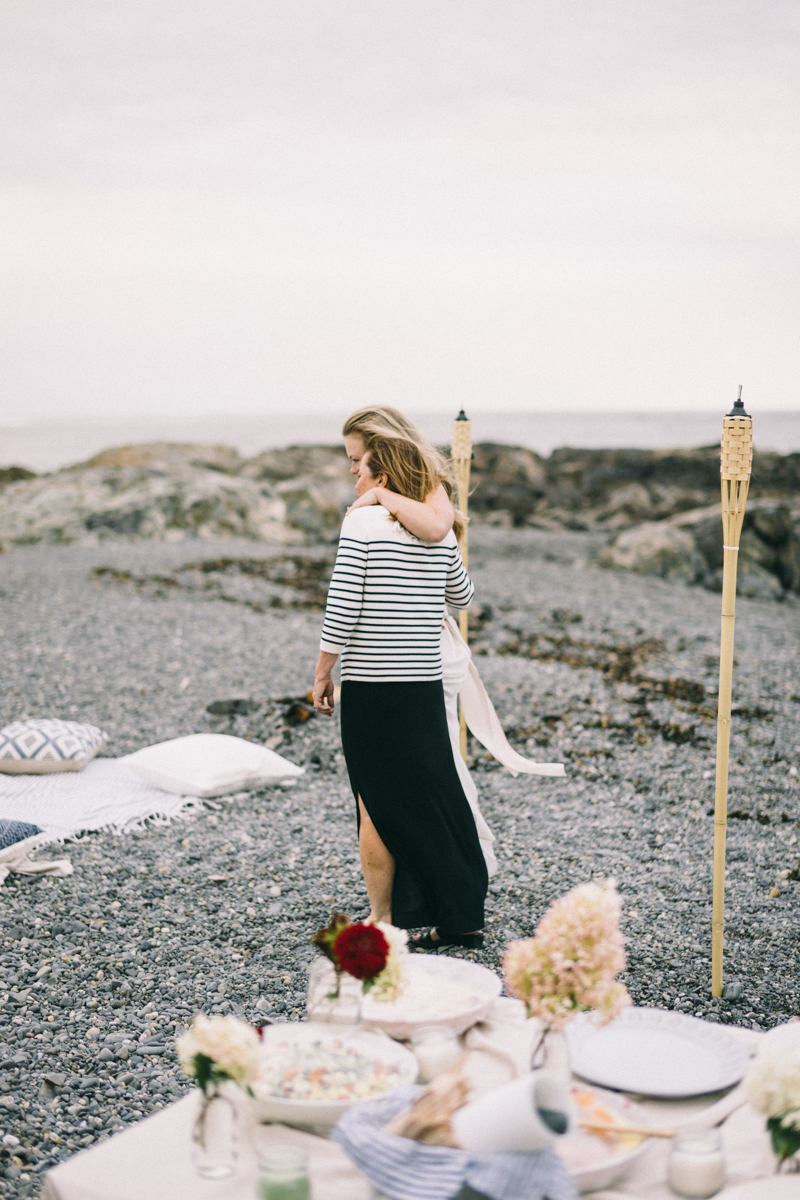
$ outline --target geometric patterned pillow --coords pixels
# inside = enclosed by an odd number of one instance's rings
[[[0,819],[0,850],[4,850],[15,844],[41,832],[41,829],[37,826],[22,822]]]
[[[107,734],[96,726],[57,719],[32,719],[14,722],[0,730],[0,773],[13,774],[38,774],[81,770],[108,739]]]

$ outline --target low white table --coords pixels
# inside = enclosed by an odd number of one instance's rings
[[[42,1193],[43,1200],[254,1200],[258,1166],[248,1137],[250,1131],[244,1121],[237,1174],[222,1181],[209,1181],[198,1176],[192,1163],[192,1129],[201,1098],[197,1090],[154,1115],[98,1145],[81,1152],[48,1172]],[[372,1189],[335,1142],[283,1126],[259,1126],[252,1132],[265,1143],[288,1143],[303,1147],[309,1155],[314,1200],[372,1200]]]
[[[334,1142],[280,1125],[247,1127],[247,1118],[243,1122],[239,1168],[235,1176],[221,1181],[204,1180],[195,1173],[191,1155],[191,1132],[200,1097],[196,1091],[104,1143],[87,1149],[47,1172],[43,1193],[44,1200],[253,1200],[257,1175],[256,1160],[250,1142],[250,1133],[265,1143],[289,1143],[304,1147],[309,1156],[314,1200],[372,1200],[371,1186]],[[771,1175],[775,1168],[762,1117],[745,1106],[733,1113],[722,1126],[729,1186]],[[653,1138],[646,1152],[635,1163],[628,1176],[610,1191],[593,1193],[596,1200],[630,1197],[639,1200],[675,1200],[665,1180],[669,1141]],[[670,1127],[707,1108],[725,1093],[695,1099],[670,1101],[639,1100],[655,1124]],[[473,1051],[466,1064],[470,1075],[481,1075],[491,1067]],[[512,1027],[496,1030],[511,1042],[515,1037]],[[730,1030],[745,1039],[757,1036],[744,1031]],[[800,1176],[797,1193],[800,1200]]]

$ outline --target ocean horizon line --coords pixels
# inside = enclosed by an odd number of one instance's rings
[[[0,467],[20,466],[43,474],[79,463],[110,447],[142,442],[161,441],[232,445],[243,457],[294,444],[334,444],[341,440],[342,415],[324,411],[304,411],[280,414],[230,414],[172,417],[142,417],[98,420],[87,417],[37,421],[0,429]],[[684,450],[718,443],[724,411],[681,412],[564,410],[536,411],[476,411],[469,413],[474,442],[494,442],[523,446],[547,457],[557,448],[600,449]],[[788,453],[800,450],[800,411],[760,412],[753,412],[755,448]],[[408,410],[426,437],[441,445],[449,444],[453,415]]]

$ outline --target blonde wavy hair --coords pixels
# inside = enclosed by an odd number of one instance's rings
[[[342,437],[359,436],[370,455],[370,465],[373,476],[385,472],[390,481],[389,489],[412,499],[422,501],[441,484],[453,504],[455,513],[453,528],[459,541],[466,529],[467,519],[457,508],[455,502],[456,487],[451,464],[448,458],[425,438],[413,423],[398,410],[388,406],[368,406],[352,412],[343,425]],[[386,465],[378,465],[375,452],[379,444],[378,457],[382,464],[393,464],[393,471]],[[403,449],[389,447],[392,442],[405,444]],[[416,456],[410,451],[409,446],[416,450]]]

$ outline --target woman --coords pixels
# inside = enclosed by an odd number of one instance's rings
[[[474,820],[454,763],[442,686],[441,631],[446,602],[457,609],[468,606],[473,594],[451,527],[438,541],[419,542],[396,519],[408,498],[420,504],[442,483],[436,463],[411,441],[396,435],[372,437],[367,453],[359,456],[357,490],[360,500],[373,490],[384,502],[358,506],[346,515],[330,589],[314,690],[315,708],[322,714],[333,713],[332,667],[342,652],[342,739],[349,775],[358,807],[360,853],[373,918],[408,928],[429,924],[434,927],[415,943],[418,949],[432,949],[448,945],[482,947],[483,908],[488,878]]]
[[[459,540],[466,525],[465,517],[453,507],[454,483],[447,460],[400,411],[387,406],[375,406],[358,409],[348,417],[343,428],[346,451],[351,461],[351,474],[357,475],[360,462],[376,437],[401,437],[414,443],[430,465],[437,484],[421,501],[391,492],[387,488],[375,487],[363,490],[349,511],[364,506],[379,504],[391,509],[408,532],[425,541],[440,541],[453,527]],[[461,754],[458,703],[459,692],[468,674],[472,657],[452,617],[443,621],[441,644],[445,701],[454,762],[473,814],[490,879],[498,872],[494,847],[495,838],[480,811],[477,787]]]
[[[424,457],[435,480],[432,490],[423,497],[400,496],[383,487],[365,488],[350,510],[364,506],[380,504],[387,508],[387,500],[397,517],[409,532],[426,541],[440,541],[453,528],[459,540],[466,525],[464,516],[455,510],[452,501],[454,489],[452,476],[446,459],[402,413],[390,406],[364,407],[350,415],[344,424],[343,431],[346,451],[351,461],[351,474],[357,475],[360,461],[376,437],[401,438],[412,442]]]

